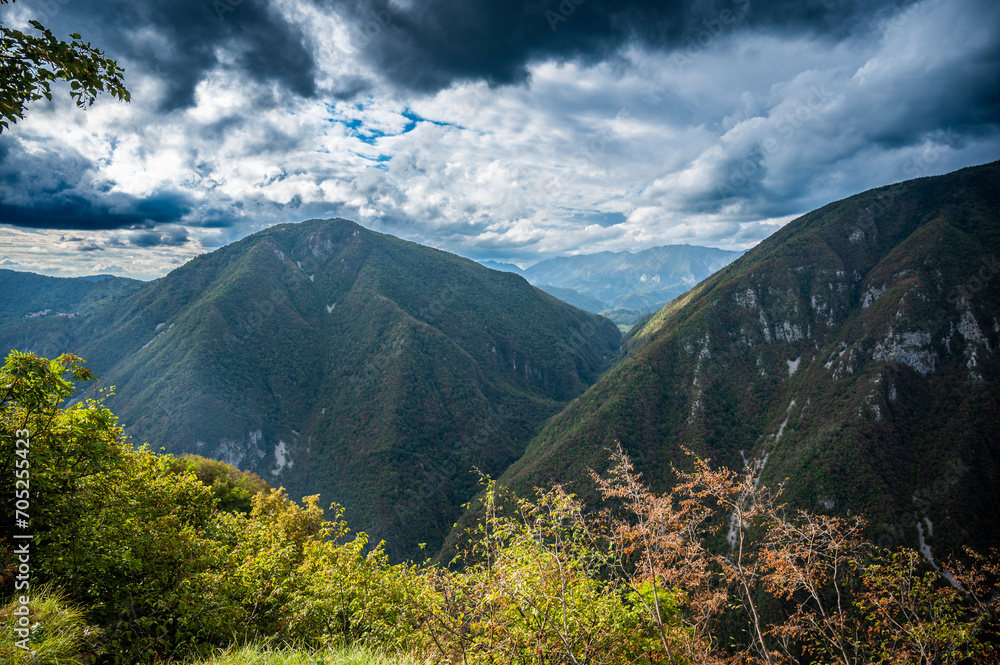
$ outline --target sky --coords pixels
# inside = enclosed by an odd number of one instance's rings
[[[0,7],[2,24],[23,30],[36,19],[64,39],[77,32],[123,66],[131,104],[104,97],[87,110],[76,109],[66,87],[30,106],[26,118],[0,135],[0,267],[60,276],[106,273],[148,280],[163,275],[191,258],[277,223],[343,217],[380,231],[477,259],[529,265],[544,258],[683,243],[741,250],[753,246],[801,213],[874,187],[1000,160],[1000,4],[993,0],[520,0],[22,0]]]

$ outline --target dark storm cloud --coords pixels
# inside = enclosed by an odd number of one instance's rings
[[[351,24],[352,42],[383,75],[401,87],[433,92],[461,79],[487,79],[498,84],[524,81],[530,61],[549,59],[579,59],[586,62],[600,62],[631,41],[653,48],[699,50],[719,35],[743,26],[841,36],[850,33],[860,22],[873,23],[873,19],[909,4],[911,0],[642,0],[526,0],[516,3],[487,0],[417,0],[407,3],[385,0],[310,0],[322,10],[337,12]],[[156,74],[168,88],[161,101],[162,111],[192,106],[196,86],[207,72],[223,62],[257,81],[278,83],[285,89],[308,98],[316,94],[316,57],[301,30],[284,18],[269,0],[104,0],[100,2],[69,2],[52,16],[41,15],[59,34],[78,32],[113,56]],[[344,89],[328,91],[334,98],[346,98],[370,88],[370,83],[357,78],[341,82]]]
[[[128,238],[128,243],[134,246],[146,248],[157,246],[179,246],[188,242],[189,238],[186,228],[180,227],[168,227],[166,228],[158,228],[154,230],[138,232],[130,235]]]
[[[52,28],[59,33],[80,32],[86,40],[100,46],[111,57],[140,65],[145,72],[157,74],[168,89],[161,101],[162,111],[193,105],[195,86],[221,61],[230,63],[254,80],[277,83],[296,94],[310,96],[315,93],[315,62],[299,29],[288,23],[267,1],[259,0],[103,0],[99,2],[75,2],[68,5],[52,18]]]
[[[28,205],[0,203],[0,223],[29,228],[42,228],[76,230],[95,230],[140,227],[177,221],[188,211],[182,197],[161,196],[137,199],[131,197],[117,196],[107,201],[93,201],[68,191],[52,193],[51,199],[42,196],[39,202]]]
[[[99,251],[103,251],[105,248],[98,244],[91,239],[75,236],[69,236],[63,235],[59,237],[59,242],[73,244],[74,246],[72,250],[86,252]]]
[[[142,198],[118,192],[108,192],[106,186],[94,181],[95,163],[73,151],[33,153],[25,151],[15,137],[0,137],[0,223],[29,228],[44,228],[68,230],[102,230],[122,228],[148,228],[156,225],[177,222],[192,210],[187,195],[179,192],[161,192]]]
[[[870,22],[875,15],[909,3],[904,0],[779,0],[772,2],[753,0],[528,0],[516,4],[483,0],[431,0],[414,2],[405,8],[382,0],[313,0],[345,16],[353,26],[353,43],[391,80],[404,87],[428,91],[444,88],[457,79],[488,79],[500,84],[525,80],[529,62],[546,59],[579,59],[586,62],[602,61],[631,40],[648,47],[670,49],[699,49],[717,36],[739,26],[808,32],[839,37],[850,33],[861,20]]]

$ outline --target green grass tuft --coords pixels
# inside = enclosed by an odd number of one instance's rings
[[[404,655],[392,655],[359,647],[351,647],[333,651],[315,651],[252,645],[229,650],[206,660],[192,662],[191,665],[416,665],[420,662]]]
[[[30,596],[29,612],[30,633],[27,650],[16,646],[16,641],[24,639],[14,632],[17,622],[14,612],[19,605],[16,598],[0,609],[0,661],[6,665],[17,665],[30,663],[34,665],[78,665],[85,661],[82,650],[89,632],[82,611],[68,602],[62,592],[46,584]]]

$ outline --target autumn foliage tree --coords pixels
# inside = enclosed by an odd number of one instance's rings
[[[936,571],[915,551],[903,548],[892,552],[879,549],[864,539],[865,522],[861,517],[841,518],[788,509],[779,502],[781,491],[772,492],[759,484],[759,465],[752,463],[741,473],[713,467],[692,454],[694,471],[677,474],[678,482],[665,494],[652,493],[643,483],[620,444],[611,454],[611,468],[606,476],[592,474],[604,498],[617,501],[621,509],[610,521],[611,546],[623,556],[619,571],[633,587],[644,585],[680,602],[676,609],[690,631],[684,641],[661,640],[666,661],[700,663],[920,663],[995,662],[1000,613],[1000,558],[970,552]],[[743,616],[742,642],[726,645],[719,642],[718,630]],[[657,592],[645,606],[648,619],[666,635],[657,604]],[[711,547],[720,529],[726,529],[725,547]]]
[[[784,621],[773,626],[768,632],[776,640],[783,654],[799,652],[821,662],[848,664],[858,662],[862,659],[860,622],[851,601],[854,583],[863,572],[862,563],[869,558],[868,547],[862,537],[864,522],[861,518],[846,519],[812,514],[801,510],[788,515],[782,510],[771,513],[767,526],[767,534],[761,547],[761,558],[766,571],[762,581],[767,592],[790,603],[790,612]]]
[[[607,522],[609,537],[617,554],[616,570],[636,594],[648,620],[655,627],[668,662],[675,663],[681,658],[696,658],[702,662],[711,662],[715,643],[710,628],[712,619],[726,607],[726,593],[715,582],[716,572],[711,565],[711,558],[702,541],[702,534],[713,511],[694,494],[692,480],[678,485],[674,492],[658,496],[643,484],[631,461],[619,444],[612,454],[612,467],[607,476],[591,474],[604,498],[620,501],[622,512],[605,511],[601,518]],[[675,618],[685,629],[668,636],[671,620]],[[678,601],[685,611],[677,612]]]

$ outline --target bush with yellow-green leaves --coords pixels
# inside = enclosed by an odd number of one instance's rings
[[[96,654],[101,661],[135,664],[207,656],[217,650],[264,637],[273,642],[320,647],[357,644],[396,650],[411,645],[417,621],[409,597],[420,592],[419,578],[408,568],[390,565],[380,547],[369,547],[365,534],[351,535],[336,506],[334,521],[325,520],[316,496],[299,506],[278,489],[253,493],[249,512],[218,510],[219,495],[187,465],[129,444],[111,412],[98,399],[62,406],[76,392],[73,382],[93,379],[79,358],[67,355],[51,360],[14,352],[0,371],[0,486],[11,510],[15,430],[30,430],[32,563],[32,585],[47,582],[60,590],[98,630],[79,637],[81,653]],[[13,592],[13,541],[5,536],[0,555],[4,594]]]

